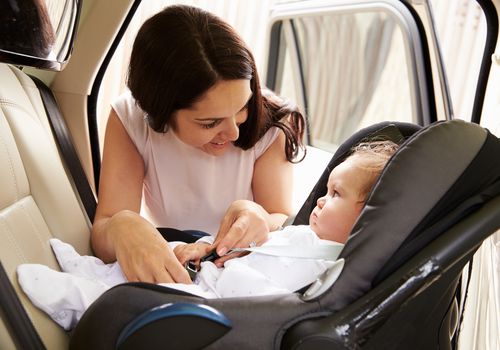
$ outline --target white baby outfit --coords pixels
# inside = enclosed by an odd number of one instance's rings
[[[80,256],[71,246],[56,239],[51,239],[50,243],[63,272],[56,271],[39,264],[21,264],[17,269],[19,283],[32,302],[47,313],[59,324],[66,329],[73,328],[89,305],[109,288],[121,283],[125,283],[126,279],[117,263],[105,264],[94,256]],[[313,282],[336,262],[327,260],[265,255],[255,251],[245,256],[229,260],[225,263],[224,268],[217,268],[212,262],[203,262],[194,284],[161,284],[168,287],[185,291],[206,298],[222,298],[292,293]],[[282,230],[271,233],[268,241],[263,246],[290,246],[309,247],[329,245],[338,245],[338,243],[319,239],[309,226],[289,226]],[[330,259],[336,260],[336,255]]]
[[[157,133],[149,127],[146,114],[137,106],[131,94],[128,90],[114,102],[112,106],[143,159],[145,166],[145,175],[143,191],[144,212],[157,227],[171,227],[183,230],[192,229],[205,231],[214,236],[217,232],[223,215],[231,203],[238,199],[254,200],[251,185],[254,169],[254,163],[268,148],[276,140],[279,129],[273,126],[251,149],[245,151],[231,144],[223,155],[213,156],[180,141],[172,130],[165,133]]]

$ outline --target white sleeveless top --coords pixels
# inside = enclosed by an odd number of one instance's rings
[[[145,166],[145,175],[143,189],[143,212],[156,226],[183,229],[196,229],[216,235],[222,219],[228,207],[234,200],[241,199],[254,200],[251,187],[255,161],[259,158],[276,139],[279,129],[273,126],[253,148],[245,151],[232,145],[223,155],[217,156],[210,155],[179,140],[171,128],[167,133],[159,133],[150,128],[146,119],[146,113],[137,106],[129,90],[113,101],[112,106],[143,159]]]

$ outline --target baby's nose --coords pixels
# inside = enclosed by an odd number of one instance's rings
[[[317,202],[317,206],[321,209],[323,206],[325,202],[325,196],[318,198]]]

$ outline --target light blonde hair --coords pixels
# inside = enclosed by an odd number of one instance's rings
[[[361,195],[366,198],[388,161],[397,150],[400,145],[388,140],[381,141],[372,141],[362,142],[353,147],[350,154],[345,160],[356,157],[357,161],[356,166],[365,171],[369,172],[371,175],[370,179],[365,185],[362,191]]]

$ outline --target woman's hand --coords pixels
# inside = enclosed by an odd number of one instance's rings
[[[110,218],[106,224],[108,232],[112,241],[117,259],[128,281],[134,282],[136,281],[154,283],[191,283],[189,275],[183,266],[177,259],[174,253],[167,243],[154,226],[136,213],[125,211],[117,214]]]
[[[184,265],[189,261],[193,261],[197,267],[199,266],[201,258],[208,254],[212,249],[213,251],[213,246],[209,244],[205,243],[192,243],[190,244],[179,244],[174,248],[174,252],[179,262]]]
[[[224,256],[230,248],[238,247],[242,248],[252,246],[259,246],[268,240],[269,226],[269,214],[257,203],[247,200],[237,200],[230,205],[221,223],[214,245],[218,254],[222,257],[214,262],[221,267],[226,260],[242,255],[241,253]]]

